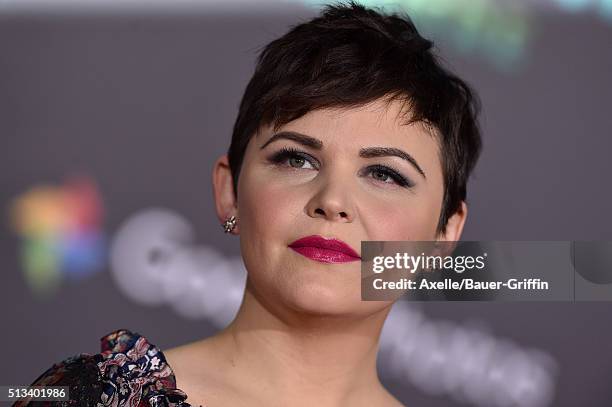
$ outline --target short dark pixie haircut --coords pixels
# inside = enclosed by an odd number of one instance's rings
[[[421,36],[408,16],[395,13],[387,15],[354,3],[350,2],[326,6],[319,17],[293,27],[288,33],[268,44],[259,55],[254,74],[246,88],[235,124],[228,156],[236,198],[239,174],[248,142],[262,127],[272,125],[276,131],[282,126],[316,109],[329,108],[358,107],[379,99],[402,101],[407,118],[405,124],[420,122],[439,133],[438,141],[444,180],[444,195],[436,233],[445,233],[448,220],[460,207],[461,201],[466,199],[467,180],[477,161],[481,148],[481,139],[476,118],[480,109],[480,104],[476,95],[465,82],[441,66],[432,50],[433,43]]]

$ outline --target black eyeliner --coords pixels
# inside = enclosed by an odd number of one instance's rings
[[[414,187],[414,183],[409,179],[405,177],[395,168],[384,165],[376,164],[377,165],[372,165],[366,168],[370,172],[375,171],[379,171],[384,173],[388,175],[400,186],[410,188]]]
[[[297,156],[297,157],[302,158],[308,161],[313,167],[318,168],[318,162],[315,158],[308,154],[296,149],[292,147],[283,147],[273,154],[268,160],[275,164],[279,164],[290,158]]]

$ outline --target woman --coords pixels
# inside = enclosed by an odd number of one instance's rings
[[[378,339],[392,301],[360,301],[360,242],[374,240],[459,240],[466,218],[466,184],[480,151],[480,137],[476,122],[477,103],[467,84],[438,65],[429,41],[422,38],[408,18],[382,14],[352,3],[327,7],[319,17],[297,26],[264,49],[242,100],[229,151],[215,162],[212,178],[216,210],[225,231],[239,237],[241,252],[248,274],[242,305],[233,321],[217,335],[162,352],[139,335],[123,329],[103,337],[102,352],[96,355],[78,355],[50,368],[35,384],[71,385],[71,398],[80,398],[79,405],[200,406],[401,406],[379,381],[376,369]]]

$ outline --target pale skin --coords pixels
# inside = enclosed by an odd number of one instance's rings
[[[385,301],[360,301],[360,261],[337,264],[322,263],[301,255],[287,246],[292,242],[309,234],[341,239],[359,253],[361,240],[460,240],[467,213],[465,202],[449,220],[444,234],[436,231],[443,195],[443,178],[437,136],[423,124],[403,125],[399,115],[401,103],[379,100],[358,108],[316,110],[275,130],[271,127],[263,128],[249,141],[238,183],[238,199],[234,195],[227,155],[220,156],[213,167],[213,186],[216,210],[220,223],[233,214],[239,219],[232,233],[240,238],[240,249],[248,274],[242,305],[234,320],[216,335],[163,352],[177,377],[177,387],[186,392],[191,405],[213,407],[238,406],[284,407],[403,406],[382,385],[375,370],[380,331],[393,303]],[[415,163],[396,156],[361,157],[358,150],[369,147],[393,147],[409,154]],[[271,142],[273,135],[281,133],[305,135],[321,142],[319,149],[282,136]],[[411,182],[409,187],[403,186],[375,165],[393,168]],[[290,155],[278,163],[271,159],[282,148],[298,149],[301,155]]]

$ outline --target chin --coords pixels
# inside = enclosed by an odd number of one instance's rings
[[[350,285],[324,284],[311,282],[287,287],[280,296],[283,306],[296,312],[311,316],[347,318],[364,317],[386,308],[389,304],[385,302],[361,301],[361,291],[359,281],[355,287],[355,281],[349,281]]]
[[[254,291],[258,293],[259,300],[280,313],[288,312],[314,316],[345,317],[353,317],[366,316],[384,308],[388,304],[381,302],[361,301],[361,281],[360,262],[330,264],[320,263],[300,256],[287,258],[262,267],[260,263],[250,268],[249,275]],[[284,264],[284,267],[278,267],[277,264]]]
[[[343,291],[335,290],[329,287],[324,287],[316,285],[303,285],[303,286],[291,292],[287,292],[282,296],[288,306],[296,311],[307,314],[337,316],[345,314],[352,314],[358,309],[360,300],[359,295],[349,295],[347,288]]]

